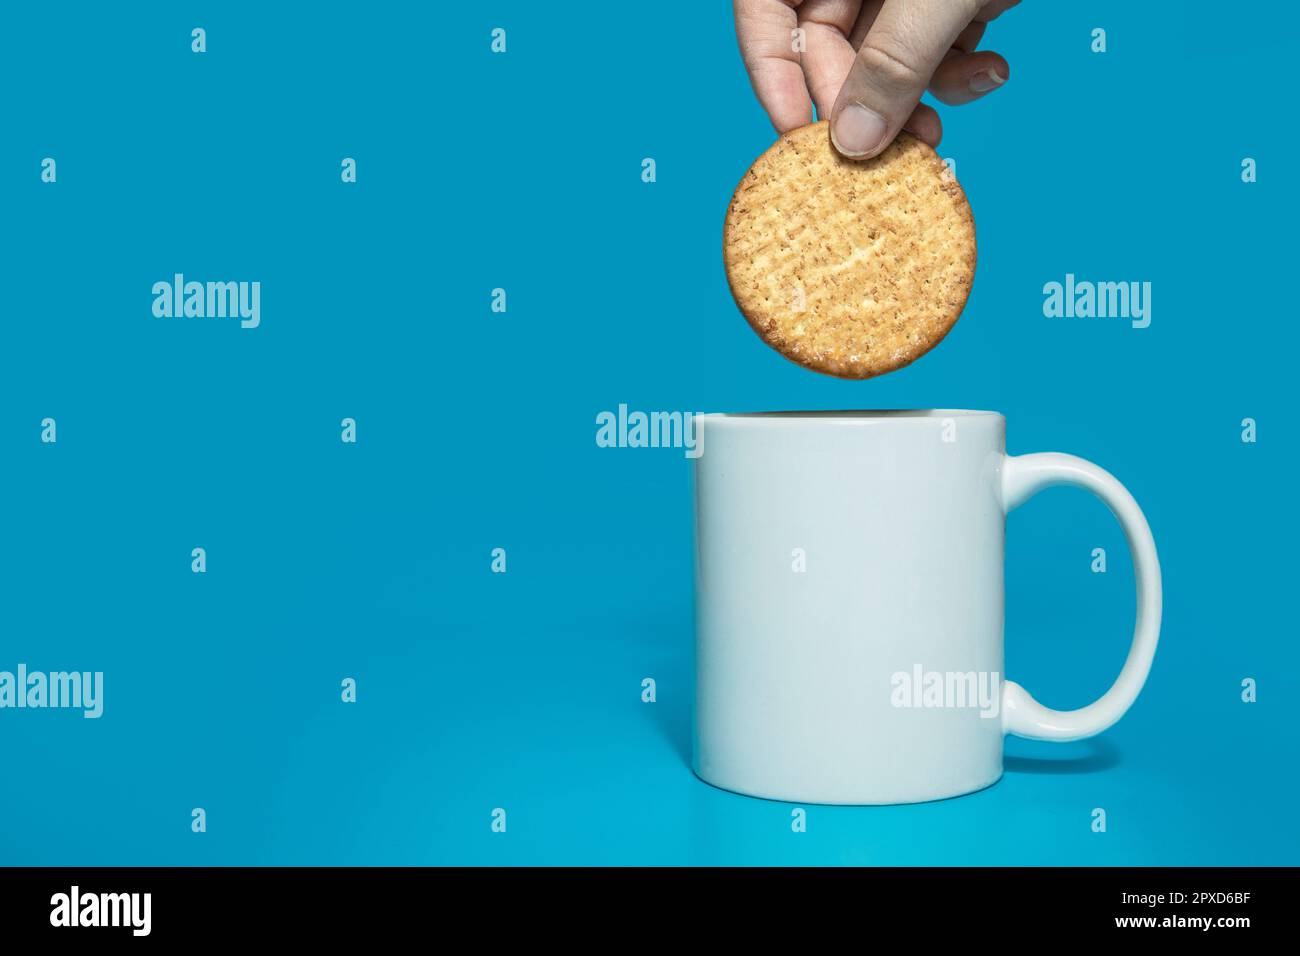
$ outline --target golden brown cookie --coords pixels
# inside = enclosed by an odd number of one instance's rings
[[[955,324],[969,295],[976,259],[974,220],[962,189],[932,148],[904,132],[878,157],[864,162],[843,159],[831,144],[826,120],[786,133],[751,166],[733,196],[725,220],[723,248],[728,282],[737,305],[758,334],[786,357],[813,370],[846,378],[867,378],[903,367],[934,347]]]

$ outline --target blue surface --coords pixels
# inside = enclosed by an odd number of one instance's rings
[[[1213,4],[1025,3],[990,28],[986,44],[1012,61],[1011,82],[984,102],[943,111],[945,139],[979,223],[980,264],[967,312],[944,343],[916,365],[873,382],[839,382],[789,365],[753,336],[730,300],[720,262],[721,220],[734,183],[774,137],[737,59],[728,3],[683,7],[530,3],[321,6],[306,14],[268,5],[9,6],[0,35],[5,104],[0,176],[4,319],[0,342],[1,668],[103,670],[105,712],[0,710],[0,864],[1298,864],[1295,793],[1294,475],[1294,127],[1278,99],[1300,14],[1276,5],[1264,24]],[[1096,741],[1060,746],[1009,740],[1006,777],[989,791],[940,803],[898,808],[810,808],[806,834],[791,833],[790,806],[718,792],[688,770],[692,643],[691,482],[681,450],[598,449],[594,416],[623,402],[642,410],[904,407],[996,408],[1007,415],[1011,453],[1061,449],[1093,459],[1124,481],[1144,507],[1158,542],[1166,584],[1165,629],[1148,687],[1126,719]],[[1132,630],[1132,574],[1120,532],[1102,505],[1078,491],[1051,490],[1008,519],[1007,674],[1052,707],[1078,707],[1099,695],[1118,671]],[[152,317],[151,284],[173,275],[262,282],[261,326]],[[1065,277],[1153,282],[1153,324],[1044,318],[1042,286]],[[359,182],[340,183],[341,157],[358,159]],[[1092,548],[1107,548],[1109,573],[1090,573]],[[494,26],[508,29],[508,53],[488,51]],[[1094,26],[1107,28],[1109,53],[1089,52]],[[58,159],[57,183],[39,182],[42,157]],[[43,417],[58,419],[57,444],[39,442]],[[207,548],[208,572],[190,573],[191,548]],[[193,26],[208,30],[208,53],[190,53]],[[339,421],[357,419],[359,442],[340,442]],[[490,573],[494,547],[508,549],[508,573]],[[358,680],[358,703],[340,702],[342,678]],[[1259,182],[1240,181],[1244,156],[1258,159]],[[1259,681],[1258,703],[1240,702],[1244,677]],[[1258,443],[1239,440],[1246,416],[1259,420]],[[496,286],[509,291],[506,315],[488,308]],[[645,676],[658,680],[658,702],[640,702]],[[190,832],[193,807],[207,810],[207,833]],[[645,156],[657,159],[658,182],[640,182]],[[490,830],[494,807],[508,810],[507,833]],[[1094,807],[1107,809],[1107,833],[1091,832]]]

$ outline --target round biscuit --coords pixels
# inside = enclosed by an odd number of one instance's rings
[[[868,161],[845,160],[831,144],[826,120],[787,132],[749,168],[730,202],[724,228],[724,262],[733,297],[754,330],[777,351],[809,369],[844,378],[864,379],[901,368],[936,346],[958,320],[971,288],[976,260],[975,224],[962,188],[932,148],[904,132],[880,155]]]

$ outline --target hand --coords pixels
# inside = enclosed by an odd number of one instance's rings
[[[1006,60],[995,52],[974,52],[987,24],[1020,0],[734,0],[737,33],[743,58],[757,96],[779,133],[811,122],[813,103],[820,118],[830,118],[832,143],[846,158],[865,159],[879,154],[903,128],[935,147],[941,139],[942,125],[935,110],[918,102],[927,88],[944,104],[962,104],[976,99],[1004,84],[1011,74]],[[802,29],[802,53],[796,41],[796,29]]]

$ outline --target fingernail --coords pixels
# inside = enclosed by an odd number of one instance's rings
[[[887,122],[881,115],[859,104],[854,103],[847,106],[841,111],[832,128],[832,136],[835,145],[840,152],[852,156],[859,156],[870,152],[880,145],[887,132]]]
[[[994,67],[971,76],[969,83],[971,91],[977,93],[984,93],[996,88],[1005,82],[1006,78],[1000,75]]]

